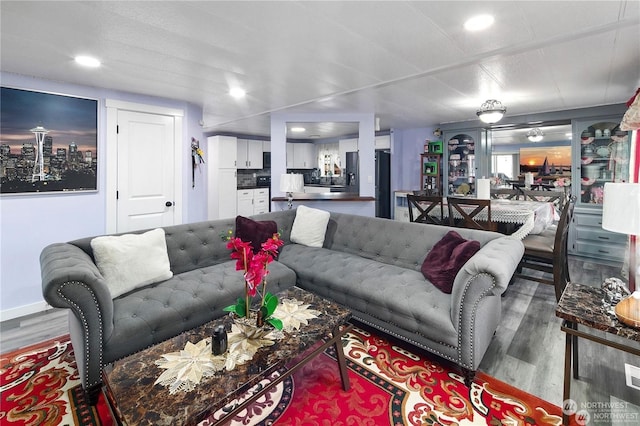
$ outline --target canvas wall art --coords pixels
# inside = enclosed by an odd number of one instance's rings
[[[530,172],[537,176],[546,176],[571,175],[571,146],[566,146],[524,147],[520,149],[520,173],[523,174]]]
[[[29,194],[90,191],[97,191],[97,162],[98,100],[5,87],[0,87],[0,194]]]

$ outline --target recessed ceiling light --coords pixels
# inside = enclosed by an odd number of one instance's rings
[[[242,98],[246,95],[246,91],[243,89],[237,87],[229,89],[229,93],[230,95],[235,98]]]
[[[467,20],[464,24],[464,28],[469,31],[478,31],[483,30],[491,26],[494,22],[494,18],[492,15],[484,14],[482,15],[478,15],[471,18]]]
[[[75,62],[80,65],[87,67],[95,68],[100,67],[101,63],[97,58],[89,56],[83,55],[79,55],[74,58]]]
[[[306,130],[304,127],[303,127],[292,127],[291,130],[293,132],[298,132],[296,133],[303,132]]]

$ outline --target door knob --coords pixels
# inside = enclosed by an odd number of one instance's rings
[[[170,207],[174,204],[170,201],[167,201],[165,204],[166,207]]]

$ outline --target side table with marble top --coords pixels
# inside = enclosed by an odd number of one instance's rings
[[[564,380],[563,401],[570,400],[571,379],[571,373],[573,369],[573,377],[578,378],[578,359],[577,342],[579,337],[626,352],[640,356],[640,329],[631,327],[621,322],[607,310],[603,303],[604,293],[601,288],[569,282],[557,306],[556,315],[564,320],[560,329],[566,333],[565,359],[564,364]],[[602,332],[620,337],[615,340],[602,336]],[[563,424],[568,424],[568,414],[563,414]]]

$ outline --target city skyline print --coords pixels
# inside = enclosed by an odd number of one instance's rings
[[[64,192],[97,191],[97,118],[98,100],[12,88],[0,87],[0,194],[27,194]]]

